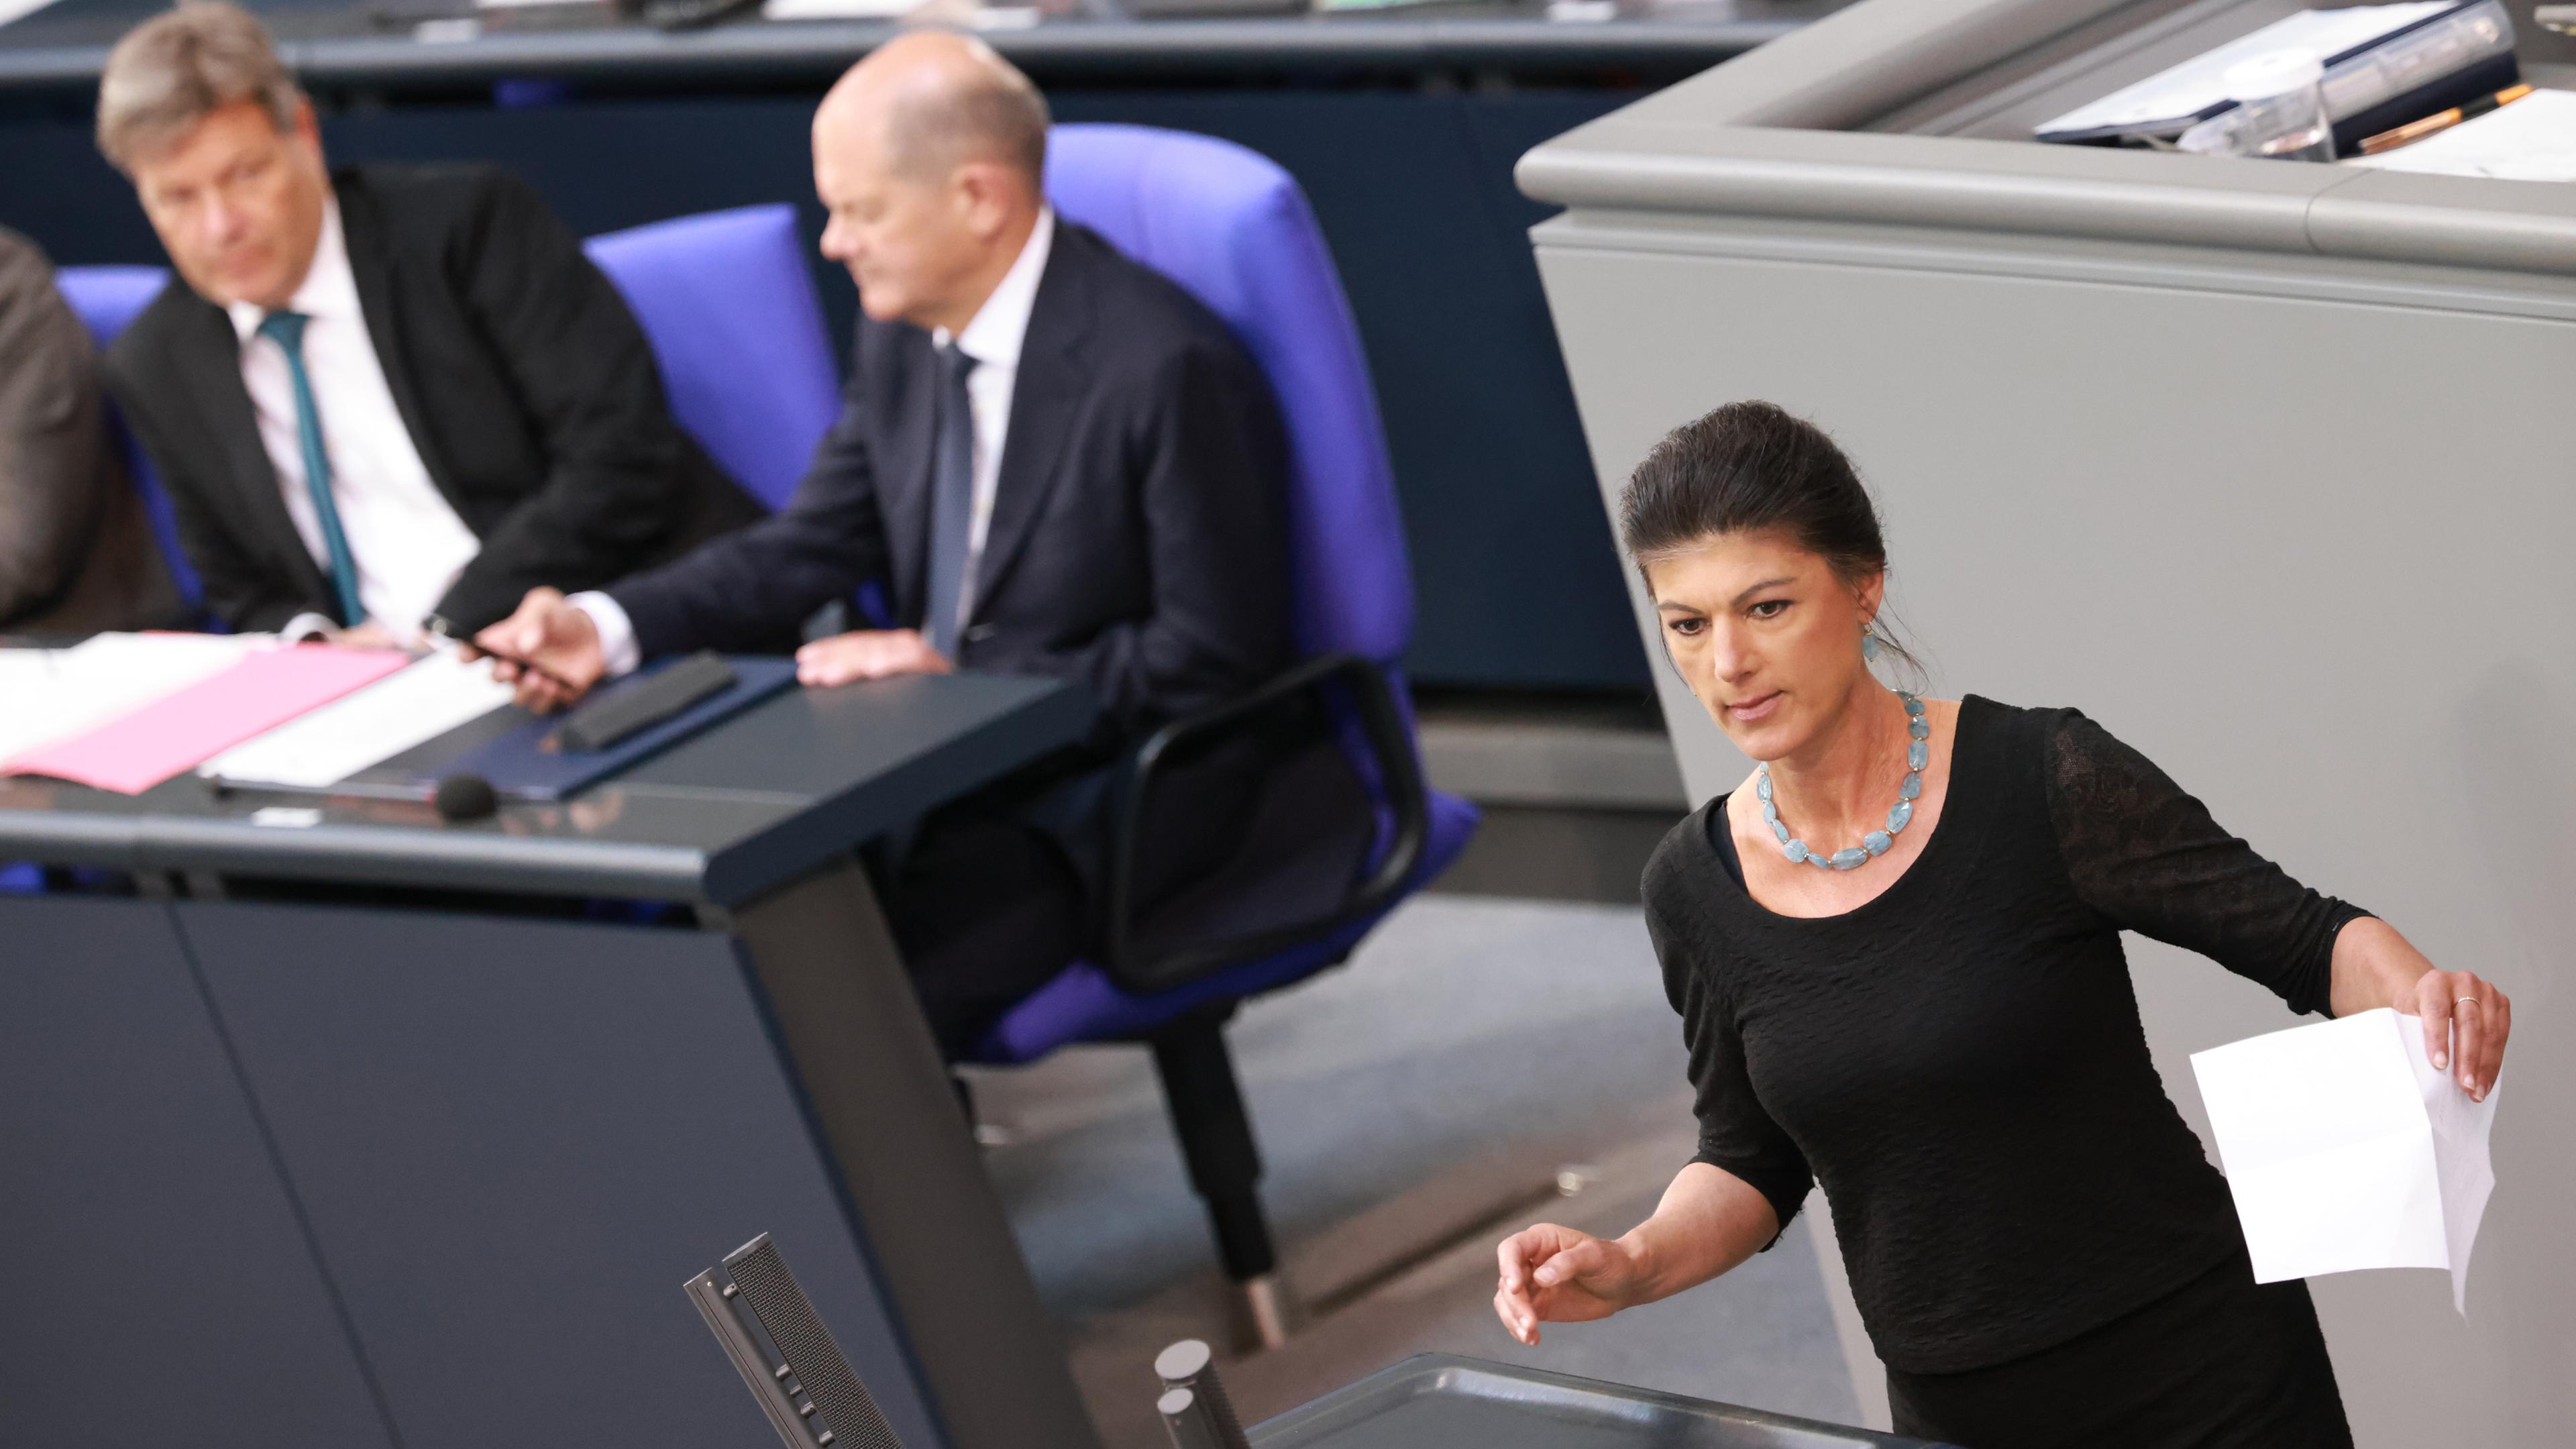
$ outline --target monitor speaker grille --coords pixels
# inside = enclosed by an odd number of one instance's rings
[[[725,1261],[727,1270],[814,1406],[820,1426],[815,1437],[835,1449],[902,1449],[895,1435],[766,1235]],[[823,1441],[822,1430],[830,1430],[832,1438]]]

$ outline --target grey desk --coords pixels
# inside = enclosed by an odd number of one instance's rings
[[[1257,1449],[1942,1449],[1931,1443],[1638,1388],[1445,1354],[1421,1354],[1254,1427],[1247,1435]]]
[[[1832,430],[1875,487],[1889,524],[1896,615],[1937,662],[1935,689],[2084,708],[2202,796],[2218,818],[2306,881],[2383,913],[2442,964],[2489,973],[2524,1003],[2494,1140],[2499,1188],[2485,1220],[2462,1322],[2434,1272],[2341,1274],[2313,1286],[2361,1445],[2553,1446],[2576,1442],[2576,1246],[2564,1228],[2576,1172],[2576,1022],[2555,1004],[2567,990],[2576,777],[2563,738],[2576,689],[2566,557],[2576,526],[2567,417],[2576,363],[2576,187],[2033,144],[2031,126],[2297,8],[2292,0],[1873,0],[1538,148],[1519,168],[1531,195],[1570,207],[1534,238],[1606,502],[1662,432],[1731,398],[1771,398]],[[2143,940],[2130,947],[2147,1034],[2171,1097],[2200,1122],[2189,1052],[2294,1023],[2269,997],[2200,960]],[[1695,799],[1726,789],[1747,767],[1668,669],[1663,709]],[[2545,85],[2570,83],[2544,60],[2562,41],[2524,29],[2525,73]],[[1847,1335],[1864,1392],[1878,1381],[1855,1318]]]
[[[971,675],[783,695],[560,807],[507,806],[496,820],[444,828],[420,806],[340,801],[306,828],[251,823],[273,796],[218,797],[190,778],[131,799],[33,780],[0,782],[0,858],[119,867],[142,876],[146,899],[0,896],[0,1222],[13,1270],[0,1346],[0,1442],[517,1449],[580,1443],[758,1448],[775,1440],[682,1296],[681,1282],[760,1230],[774,1233],[909,1445],[994,1449],[1096,1444],[896,960],[852,845],[1084,736],[1094,716],[1076,689]],[[625,925],[608,913],[514,908],[593,895],[686,903],[698,929]],[[246,883],[284,880],[476,893],[443,898],[354,889],[347,904],[251,900]]]

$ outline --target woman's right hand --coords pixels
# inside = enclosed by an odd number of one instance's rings
[[[1500,1280],[1494,1303],[1499,1317],[1518,1342],[1534,1346],[1541,1340],[1537,1325],[1543,1321],[1576,1322],[1603,1319],[1638,1301],[1645,1273],[1635,1250],[1624,1240],[1608,1240],[1555,1224],[1536,1224],[1504,1240],[1498,1247]]]

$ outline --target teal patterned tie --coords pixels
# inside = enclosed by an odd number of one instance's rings
[[[331,577],[339,602],[341,624],[352,627],[364,621],[366,614],[358,593],[356,568],[343,531],[332,490],[332,474],[310,381],[300,350],[308,316],[281,310],[271,312],[259,323],[258,333],[280,346],[288,366],[296,405],[298,437],[303,457],[305,480],[327,551]]]

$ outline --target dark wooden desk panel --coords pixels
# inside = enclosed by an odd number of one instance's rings
[[[13,1445],[166,1444],[238,1449],[315,1445],[394,1449],[354,1346],[272,1157],[165,905],[133,900],[0,897],[0,1217],[10,1264],[0,1331],[0,1442]]]
[[[807,1125],[733,941],[711,933],[416,913],[184,902],[173,908],[221,1017],[408,1449],[530,1449],[563,1443],[774,1449],[774,1437],[680,1290],[683,1282],[759,1232],[771,1231],[904,1442],[938,1443],[877,1284]]]

